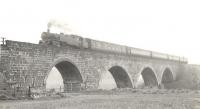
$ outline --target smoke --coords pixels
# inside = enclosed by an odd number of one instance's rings
[[[59,29],[60,32],[67,33],[71,33],[72,31],[69,27],[69,25],[65,22],[60,21],[53,19],[54,20],[50,20],[47,25],[48,30],[55,29]]]

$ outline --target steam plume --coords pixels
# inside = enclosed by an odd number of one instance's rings
[[[70,29],[68,24],[57,20],[50,20],[47,25],[48,30],[53,29],[51,28],[55,28],[61,30],[63,31],[61,32],[67,33],[71,32],[71,29]]]

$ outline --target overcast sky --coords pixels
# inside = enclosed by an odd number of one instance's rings
[[[0,36],[10,40],[14,40],[35,43],[39,42],[41,33],[47,29],[47,23],[51,20],[55,20],[67,24],[68,32],[80,35],[86,37],[109,42],[130,46],[140,48],[188,57],[190,63],[200,64],[200,39],[199,41],[200,33],[200,0],[98,0],[39,0],[2,0],[0,3]],[[51,32],[59,32],[56,28],[52,28]]]

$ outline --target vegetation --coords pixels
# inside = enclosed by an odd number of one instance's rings
[[[155,89],[131,90],[127,89],[127,90],[101,91],[96,91],[77,93],[71,93],[55,94],[56,97],[43,97],[38,99],[32,100],[20,100],[4,101],[0,102],[0,109],[196,109],[194,108],[199,109],[198,104],[200,102],[198,99],[200,96],[198,91],[186,90],[159,90]],[[63,95],[59,98],[58,95]]]

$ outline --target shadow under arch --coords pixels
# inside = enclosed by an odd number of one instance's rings
[[[45,79],[45,83],[46,82],[49,74],[52,68],[54,67],[58,70],[62,77],[64,86],[64,91],[80,91],[81,89],[81,83],[83,83],[83,79],[81,74],[78,68],[74,63],[67,59],[60,59],[58,60],[51,65],[50,70],[49,70]]]
[[[144,85],[148,87],[155,87],[156,86],[157,88],[158,84],[157,78],[154,71],[149,67],[145,67],[142,71],[141,74],[144,81]]]
[[[114,66],[110,68],[109,71],[112,75],[114,79],[117,86],[117,88],[132,88],[132,84],[129,76],[127,73],[122,67],[118,66]]]
[[[169,68],[165,68],[165,69],[162,74],[161,84],[165,85],[164,86],[165,89],[166,87],[166,85],[174,81],[174,77],[172,72]]]

